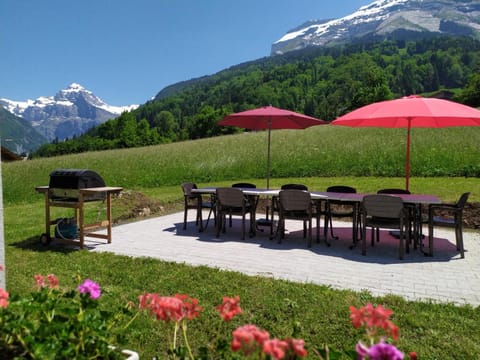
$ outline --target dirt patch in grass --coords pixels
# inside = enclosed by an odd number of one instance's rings
[[[464,209],[463,218],[463,223],[466,228],[480,229],[480,203],[478,202],[476,203],[467,203]]]
[[[127,190],[120,193],[113,201],[113,206],[116,214],[114,222],[118,223],[134,219],[162,215],[160,214],[166,213],[166,208],[160,201],[150,198],[138,191]]]

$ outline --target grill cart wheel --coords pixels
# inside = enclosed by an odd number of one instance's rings
[[[45,246],[50,244],[51,240],[50,236],[49,236],[45,233],[43,233],[40,237],[40,243]]]

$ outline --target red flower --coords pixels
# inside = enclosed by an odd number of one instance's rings
[[[1,288],[0,289],[0,308],[5,308],[8,306],[9,302],[8,303],[9,294],[8,292]]]
[[[296,356],[300,357],[304,357],[308,354],[304,347],[305,343],[303,339],[296,339],[292,338],[286,340],[289,346],[290,351],[292,351]]]
[[[148,293],[139,296],[139,309],[146,309],[150,310],[151,315],[156,317],[157,320],[162,320],[166,322],[172,321],[177,322],[181,321],[186,318],[191,319],[198,316],[199,312],[203,310],[202,307],[198,306],[198,300],[194,298],[191,298],[186,295],[177,294],[174,296],[160,296],[154,293]]]
[[[177,322],[183,319],[185,315],[183,311],[183,303],[180,299],[173,297],[162,297],[157,294],[144,294],[139,297],[140,302],[139,309],[149,309],[152,316],[154,315],[157,320],[162,320],[166,322],[173,321]]]
[[[378,329],[382,329],[394,339],[398,339],[399,333],[399,328],[392,323],[389,318],[393,314],[392,310],[384,308],[381,304],[375,308],[370,302],[367,305],[358,309],[353,306],[349,306],[350,312],[350,317],[355,328],[365,326],[369,335],[374,336]]]
[[[47,274],[47,278],[49,285],[48,287],[51,288],[58,288],[59,286],[59,282],[58,278],[54,275],[53,274],[49,274],[48,276]]]
[[[44,276],[40,274],[36,274],[35,276],[34,274],[34,279],[38,289],[40,289],[44,287],[45,285],[45,281]]]
[[[417,356],[416,352],[410,352],[409,355],[411,360],[417,360]]]
[[[42,275],[37,273],[34,277],[35,283],[37,287],[37,289],[40,289],[44,287],[53,288],[58,288],[59,286],[59,282],[58,278],[54,275],[53,274],[49,274],[46,278]],[[46,279],[48,283],[48,285],[47,286]]]
[[[263,348],[263,343],[269,339],[269,334],[267,331],[260,329],[254,325],[249,324],[240,327],[233,331],[233,339],[231,345],[231,349],[234,351],[243,351],[244,355],[248,355],[251,354],[259,349]]]
[[[223,299],[222,304],[218,305],[216,308],[222,318],[226,321],[230,321],[235,315],[243,313],[242,312],[242,310],[239,305],[240,299],[239,295],[234,297],[235,298],[225,297]]]
[[[275,338],[276,339],[269,339],[265,341],[264,341],[263,345],[263,349],[262,349],[265,354],[270,355],[273,359],[277,360],[278,359],[282,359],[285,357],[285,353],[288,348],[288,343],[285,341],[280,340]]]
[[[199,314],[203,309],[202,307],[198,305],[198,299],[189,297],[188,295],[182,294],[175,294],[175,298],[176,298],[182,301],[183,305],[183,310],[185,313],[185,317],[187,317],[190,321],[194,318],[199,316]]]

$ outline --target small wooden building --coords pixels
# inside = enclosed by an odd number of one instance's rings
[[[20,160],[23,160],[23,158],[19,155],[10,150],[3,146],[1,146],[1,161],[4,162],[8,162]]]

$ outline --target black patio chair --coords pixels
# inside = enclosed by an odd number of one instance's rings
[[[232,187],[237,188],[254,189],[256,188],[256,185],[252,183],[242,182],[238,183],[235,183],[231,185]],[[229,225],[231,228],[232,224],[232,216],[230,216],[229,219]],[[253,204],[253,198],[250,198]]]
[[[333,227],[332,218],[352,218],[352,239],[357,240],[356,235],[358,230],[358,226],[356,216],[355,207],[358,203],[352,202],[331,200],[327,200],[325,204],[324,235],[325,241],[327,241],[328,234],[328,230],[330,227],[330,234],[333,239],[338,239],[338,236],[335,236],[333,232]],[[336,186],[331,186],[326,189],[327,192],[348,193],[357,193],[356,189],[352,187],[343,185],[334,185]]]
[[[226,187],[222,188],[217,188],[216,191],[217,229],[217,238],[220,234],[220,231],[226,232],[225,228],[226,216],[238,215],[242,217],[242,240],[245,240],[245,230],[246,214],[249,214],[250,218],[250,228],[249,233],[251,237],[254,232],[253,224],[254,222],[254,212],[255,214],[254,204],[251,204],[248,197],[244,195],[241,189],[232,187]]]
[[[235,183],[231,185],[233,186],[231,187],[240,188],[256,188],[256,185],[252,183]]]
[[[461,255],[461,258],[464,258],[463,230],[462,225],[463,211],[468,199],[470,193],[468,192],[462,194],[459,199],[455,204],[433,204],[429,205],[429,256],[433,256],[433,244],[434,226],[447,227],[455,229],[456,246]]]
[[[294,189],[280,190],[278,199],[279,213],[279,219],[276,237],[279,237],[279,244],[285,235],[285,219],[295,220],[299,220],[303,222],[303,237],[306,238],[308,229],[308,241],[307,243],[308,247],[312,247],[312,229],[313,207],[310,193],[307,191]]]
[[[421,224],[419,224],[420,229],[414,229],[414,225],[416,223],[416,219],[422,215],[418,213],[419,209],[413,204],[403,204],[408,209],[409,213],[409,228],[414,230],[415,235],[419,230],[419,236],[421,236]],[[399,194],[410,194],[412,193],[408,190],[400,188],[385,188],[377,191],[377,194],[394,194],[392,195]],[[399,236],[398,231],[391,231],[390,234],[398,238]],[[376,233],[377,243],[379,240],[379,229],[377,229]],[[417,243],[415,242],[414,246],[417,247]],[[410,240],[413,239],[411,235]]]
[[[183,229],[186,230],[187,226],[187,220],[188,210],[192,209],[196,210],[196,218],[195,222],[198,227],[200,224],[200,230],[204,229],[202,221],[202,213],[203,209],[208,209],[209,212],[205,228],[207,227],[211,214],[213,213],[215,220],[215,199],[211,195],[208,201],[204,201],[203,196],[197,193],[192,193],[192,189],[196,189],[197,185],[194,183],[188,182],[181,185],[184,196],[184,220]]]
[[[307,186],[303,184],[293,183],[286,183],[288,184],[284,184],[281,186],[281,190],[299,190],[308,191],[308,187]],[[272,222],[274,219],[274,214],[277,213],[278,215],[279,211],[278,196],[273,196],[271,202],[271,210]]]
[[[398,229],[400,232],[399,241],[399,258],[403,260],[405,251],[409,253],[409,239],[410,237],[408,223],[408,211],[404,206],[403,200],[399,197],[383,194],[378,194],[374,195],[365,195],[360,206],[361,222],[362,229],[361,233],[362,243],[362,255],[366,255],[366,231],[367,227],[371,227],[371,244],[374,245],[374,234],[376,230],[380,228],[393,229]]]

